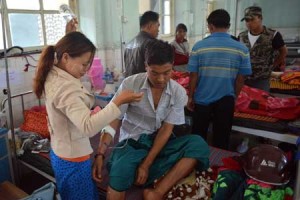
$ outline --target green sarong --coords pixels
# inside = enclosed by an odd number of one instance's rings
[[[123,147],[114,149],[108,162],[107,166],[109,173],[109,186],[119,192],[128,190],[132,186],[135,181],[136,175],[136,171],[139,165],[147,155],[151,148],[153,143],[154,137],[151,135],[142,134],[138,141],[131,139],[120,142],[116,147]],[[153,183],[155,179],[158,179],[174,166],[181,158],[193,158],[199,160],[197,167],[200,171],[206,170],[209,166],[209,148],[207,143],[199,135],[186,135],[179,137],[171,137],[167,143],[158,155],[149,170],[149,174],[148,179],[144,186],[147,187]]]

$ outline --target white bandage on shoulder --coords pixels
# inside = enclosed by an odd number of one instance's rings
[[[111,135],[113,139],[116,133],[116,130],[109,125],[108,125],[106,126],[102,129],[101,133],[107,133]]]

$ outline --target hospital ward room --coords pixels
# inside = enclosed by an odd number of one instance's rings
[[[0,200],[300,200],[300,0],[72,0],[0,0]]]

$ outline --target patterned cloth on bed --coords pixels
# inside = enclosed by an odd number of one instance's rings
[[[175,200],[173,199],[182,200],[191,200],[210,199],[211,195],[211,193],[216,177],[216,170],[209,168],[208,170],[200,172],[198,171],[194,171],[187,177],[181,181],[171,189],[168,193],[165,198],[165,200]],[[155,189],[156,185],[159,181],[158,181],[153,185]]]
[[[285,83],[284,83],[279,80],[270,80],[270,92],[277,93],[292,95],[300,96],[300,86],[298,85],[292,85]]]
[[[269,122],[270,122],[274,123],[279,121],[279,119],[271,117],[265,116],[263,116],[251,114],[246,113],[234,112],[234,117],[237,118],[252,119],[260,121]]]
[[[288,132],[288,124],[286,121],[271,117],[251,114],[245,113],[235,112],[234,114],[233,125],[241,126],[244,127],[257,129],[279,133],[284,133]]]

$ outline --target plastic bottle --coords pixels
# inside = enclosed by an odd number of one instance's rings
[[[62,4],[61,6],[60,4],[59,11],[62,15],[63,17],[66,21],[67,22],[71,21],[74,18],[76,18],[76,16],[67,4]]]
[[[104,78],[107,84],[113,84],[114,82],[113,77],[113,73],[109,70],[108,66],[105,71]]]
[[[97,91],[100,90],[104,91],[105,85],[106,85],[104,80],[103,79],[103,67],[99,58],[95,57],[92,64],[90,69],[87,73],[90,79],[93,89]]]

